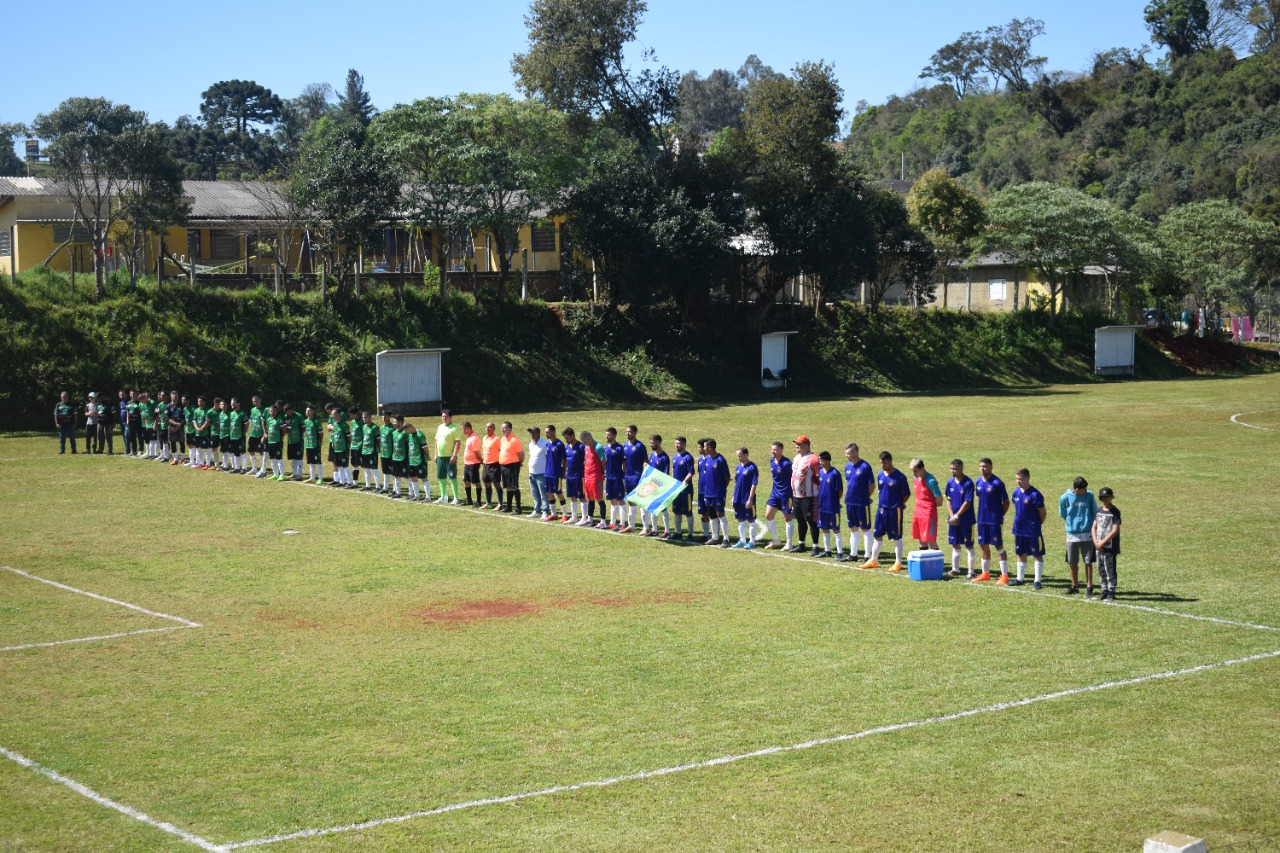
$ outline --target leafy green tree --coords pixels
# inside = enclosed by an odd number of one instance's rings
[[[1216,0],[1226,15],[1254,32],[1249,48],[1256,54],[1263,54],[1280,42],[1280,0]]]
[[[273,138],[279,153],[281,171],[287,172],[296,158],[307,130],[318,120],[332,111],[333,88],[327,83],[314,83],[307,85],[297,97],[286,100],[280,117],[275,126]]]
[[[985,220],[985,211],[981,201],[973,192],[938,167],[923,174],[908,193],[905,202],[911,224],[920,229],[927,237],[933,249],[936,267],[942,271],[944,289],[949,283],[952,267],[968,255],[971,243],[978,235]]]
[[[335,121],[325,117],[315,124],[307,134],[292,179],[291,194],[305,214],[313,244],[329,259],[335,259],[340,283],[344,282],[362,245],[379,239],[383,227],[395,215],[400,195],[399,178],[387,153],[372,143],[363,125],[353,121]]]
[[[681,79],[679,86],[679,104],[677,119],[679,125],[687,131],[694,133],[715,132],[728,127],[740,126],[744,94],[737,77],[725,69],[716,69],[705,78],[700,78],[696,71],[687,72]]]
[[[648,147],[667,149],[666,127],[674,115],[678,101],[678,77],[666,67],[634,69],[626,56],[627,46],[633,42],[647,5],[643,0],[534,0],[525,19],[528,32],[529,49],[513,57],[512,66],[519,88],[529,97],[538,97],[553,108],[578,117],[598,117],[624,135]],[[653,51],[643,50],[641,60],[652,61]]]
[[[338,95],[337,104],[337,112],[341,117],[355,121],[367,128],[377,110],[373,107],[371,97],[364,88],[364,78],[354,69],[348,70],[344,91]]]
[[[1160,243],[1173,271],[1183,290],[1197,306],[1209,308],[1214,313],[1233,295],[1254,289],[1263,273],[1268,258],[1274,258],[1279,234],[1275,225],[1250,218],[1236,206],[1224,200],[1211,200],[1186,204],[1169,211],[1160,221],[1157,230]]]
[[[873,271],[867,277],[867,308],[874,313],[879,309],[888,291],[895,285],[901,285],[911,305],[917,308],[933,301],[936,287],[932,280],[937,261],[934,249],[925,232],[911,221],[906,204],[898,194],[889,190],[873,189],[867,192],[869,213],[875,232],[875,259]]]
[[[954,42],[945,45],[933,54],[929,64],[920,72],[919,79],[935,79],[947,84],[954,90],[957,98],[962,99],[969,93],[984,91],[987,79],[981,74],[985,67],[984,53],[987,43],[979,33],[967,32]]]
[[[89,234],[94,262],[96,294],[101,294],[105,281],[105,252],[109,232],[117,220],[151,222],[143,207],[153,210],[172,209],[182,192],[180,175],[163,142],[163,129],[149,123],[146,114],[101,98],[70,98],[50,113],[37,116],[32,126],[34,134],[47,142],[45,152],[54,178],[64,187],[77,221]]]
[[[999,251],[1008,255],[1014,264],[1036,270],[1040,282],[1049,291],[1050,316],[1056,314],[1058,300],[1067,284],[1080,278],[1088,265],[1120,266],[1142,256],[1129,226],[1133,218],[1122,218],[1114,207],[1072,188],[1041,182],[1031,182],[1006,188],[993,196],[987,207],[987,227],[978,246],[978,251]]]
[[[996,78],[1005,82],[1009,90],[1015,93],[1022,93],[1029,89],[1032,81],[1039,75],[1047,61],[1045,57],[1033,56],[1032,41],[1044,33],[1044,22],[1034,18],[1020,19],[1015,18],[1006,25],[987,27],[983,44],[983,66]]]
[[[1178,58],[1189,56],[1205,46],[1209,23],[1209,11],[1205,0],[1150,0],[1144,11],[1144,18],[1155,42],[1168,48],[1173,57]]]
[[[26,173],[26,167],[24,161],[14,152],[14,140],[19,137],[25,136],[26,132],[25,126],[20,123],[0,123],[0,176],[20,176]]]
[[[259,175],[272,168],[277,154],[274,143],[267,129],[282,118],[284,103],[271,90],[253,81],[231,80],[217,82],[203,92],[200,112],[204,125],[198,136],[197,145],[204,161],[227,165],[231,177],[240,178],[248,174]]]

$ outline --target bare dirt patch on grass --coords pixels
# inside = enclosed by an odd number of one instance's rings
[[[539,601],[519,599],[484,599],[431,605],[413,612],[411,616],[425,624],[457,629],[476,622],[537,616],[545,612],[583,606],[601,607],[614,609],[646,605],[684,604],[699,600],[702,596],[684,593],[664,593],[647,595],[574,597],[566,596]]]

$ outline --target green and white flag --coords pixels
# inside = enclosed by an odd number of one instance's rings
[[[657,513],[667,508],[681,492],[687,488],[687,484],[679,481],[647,464],[636,489],[626,496],[626,500],[649,513]]]

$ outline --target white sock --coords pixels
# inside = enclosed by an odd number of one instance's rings
[[[710,529],[708,520],[702,518],[701,523],[702,530],[704,537],[710,537]]]
[[[989,573],[990,565],[990,561],[987,557],[981,560],[981,571],[985,573]]]
[[[958,547],[952,547],[952,569],[958,572],[959,570],[960,555],[961,551]]]
[[[967,570],[970,574],[974,571],[975,559],[976,554],[974,548],[969,548],[967,551]]]
[[[767,520],[766,523],[767,529],[771,539],[776,542],[778,539],[778,535],[777,524],[775,520]]]
[[[401,483],[401,478],[397,477],[394,480],[394,492],[397,496],[402,494]]]
[[[871,562],[876,562],[878,558],[883,545],[882,539],[873,539],[869,560]]]
[[[843,554],[841,533],[838,530],[834,531],[834,535],[836,550],[836,554]],[[851,544],[853,540],[852,538],[853,534],[851,532]]]
[[[748,522],[738,522],[738,531],[739,539],[744,542],[748,539]]]
[[[874,540],[874,538],[871,530],[862,530],[861,537],[863,541],[864,554],[870,554]],[[852,552],[854,546],[851,538],[851,543],[850,547]]]
[[[786,546],[791,548],[794,540],[794,538],[796,525],[794,520],[785,522]]]
[[[1002,553],[1000,555],[999,564],[1001,575],[1008,575],[1008,561],[1007,554]]]
[[[904,549],[904,545],[903,540],[899,539],[894,541],[895,557],[895,562],[901,563],[903,559]]]
[[[824,550],[829,552],[831,548],[831,530],[822,530],[822,538]]]
[[[1037,584],[1041,582],[1044,563],[1043,559],[1036,559],[1034,562],[1034,580]]]
[[[669,534],[671,529],[670,524],[670,514],[669,510],[662,510],[662,516],[663,528],[665,533]]]
[[[1023,581],[1025,576],[1026,563],[1024,559],[1017,562],[1017,580]]]

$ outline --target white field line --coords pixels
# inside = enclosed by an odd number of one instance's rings
[[[5,652],[70,644],[106,640],[142,634],[180,630],[196,626],[175,626],[145,629],[104,635],[84,637],[64,640],[34,643],[4,647],[0,647],[0,652]]]
[[[81,784],[16,752],[0,747],[0,755],[22,766],[36,771],[53,781],[68,788],[100,805],[178,837],[205,850],[218,851],[224,849],[207,840],[164,821],[158,820],[136,809],[108,798]]]
[[[1247,423],[1238,419],[1244,416],[1263,412],[1254,412],[1243,412],[1232,415],[1230,419],[1232,423],[1256,430],[1267,431],[1276,431],[1275,428],[1259,426]]]
[[[190,628],[202,627],[200,623],[152,610],[133,604],[76,588],[54,581],[33,575],[27,572],[7,566],[0,566],[0,568],[26,578],[44,583],[60,589],[123,607],[155,617],[175,622]]]
[[[776,746],[679,765],[573,784],[561,785],[502,796],[465,801],[412,813],[326,828],[305,830],[228,844],[223,849],[230,850],[361,830],[461,810],[587,789],[608,787],[617,784],[730,764],[764,756],[798,751],[971,717],[1094,692],[1184,676],[1228,666],[1280,657],[1279,650],[1214,663],[1063,690],[1022,699],[998,703],[942,715],[867,729],[859,732],[821,738],[784,746]]]
[[[1280,632],[1280,627],[1183,612],[1148,606],[1115,601],[1104,603],[1076,597],[1071,603],[1120,608],[1256,630]],[[573,524],[545,523],[520,515],[508,514],[462,506],[425,504],[420,501],[395,501],[407,505],[425,506],[452,511],[461,511],[501,520],[531,523],[556,528],[568,528],[606,534],[618,535],[616,531],[598,530],[593,527],[581,527]],[[975,584],[959,579],[952,579],[967,586],[992,591],[1045,597],[1051,600],[1067,602],[1067,597],[1057,593],[1032,590],[1028,588],[1000,587],[993,583]],[[833,562],[756,547],[751,550],[752,555],[800,562],[810,566],[837,569]],[[857,571],[877,576],[899,580],[909,579],[906,572],[891,573],[881,569],[863,569],[856,563],[841,563],[838,571]],[[352,493],[367,497],[387,498],[379,493],[311,485],[311,488],[331,489],[341,493]],[[306,486],[311,484],[289,481],[292,485]],[[743,549],[715,549],[739,551]]]

